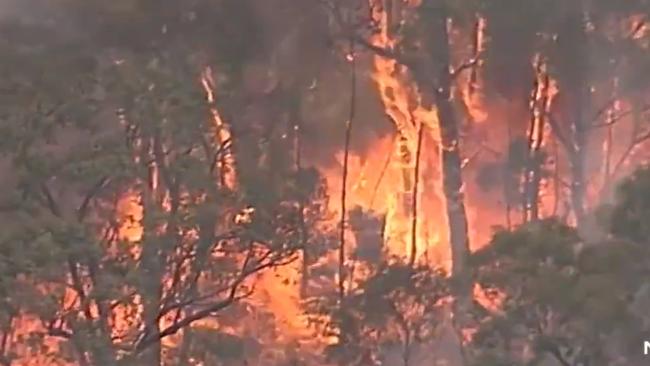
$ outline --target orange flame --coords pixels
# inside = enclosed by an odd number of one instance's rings
[[[366,156],[351,154],[349,161],[349,175],[351,183],[348,194],[348,207],[360,207],[366,211],[385,217],[384,244],[388,256],[404,259],[408,257],[412,246],[416,245],[416,259],[421,261],[425,258],[440,265],[443,259],[448,257],[443,247],[438,244],[447,240],[447,230],[440,174],[439,127],[435,109],[424,107],[419,93],[406,69],[394,60],[376,55],[373,60],[374,70],[372,76],[377,86],[387,116],[395,126],[397,137],[383,137],[376,141],[372,149],[373,153]],[[380,30],[372,38],[373,45],[389,49],[397,44],[398,39],[391,34],[390,30],[403,14],[392,14],[380,4],[371,1],[373,17]],[[341,171],[336,168],[326,168],[322,170],[328,182],[330,196],[337,196],[341,181]],[[420,126],[425,127],[424,146],[420,159],[419,181],[422,187],[414,188],[417,139]],[[416,242],[411,242],[413,194],[418,191]],[[341,211],[334,201],[330,208],[334,211]],[[407,3],[407,8],[417,3]],[[338,157],[342,163],[342,153]]]

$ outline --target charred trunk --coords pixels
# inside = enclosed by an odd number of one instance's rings
[[[480,57],[482,42],[482,20],[478,14],[476,16],[473,33],[472,51],[474,59],[478,59]],[[479,64],[478,62],[470,68],[470,75],[468,83],[468,94],[470,98],[474,97],[479,81]]]
[[[565,38],[574,43],[564,47],[574,47],[573,55],[576,60],[569,60],[568,77],[570,87],[569,91],[573,98],[572,109],[569,116],[572,133],[568,154],[571,167],[571,182],[570,186],[571,200],[575,221],[578,227],[582,226],[585,213],[586,187],[586,158],[588,141],[589,125],[588,115],[590,110],[591,88],[588,81],[589,57],[589,41],[587,33],[587,24],[589,20],[589,12],[586,1],[580,1],[575,4],[574,14],[569,19],[568,30]]]
[[[160,308],[160,300],[162,296],[162,268],[160,248],[159,243],[145,232],[142,243],[141,265],[141,282],[140,289],[143,301],[143,321],[145,325],[145,333],[142,339],[147,339],[151,344],[140,354],[138,362],[144,366],[159,366],[161,363],[161,357],[160,326],[158,320],[158,312]],[[144,214],[153,215],[152,211],[156,211],[158,209],[154,200],[150,197],[145,197]]]
[[[350,41],[350,52],[351,68],[350,101],[349,114],[345,129],[345,139],[343,169],[343,176],[341,200],[340,234],[339,253],[339,264],[338,273],[339,277],[338,290],[339,298],[342,304],[345,293],[346,267],[345,268],[346,250],[345,236],[346,230],[347,190],[348,168],[350,147],[351,139],[352,125],[356,112],[356,65],[354,41]]]
[[[156,238],[155,228],[149,227],[145,222],[140,266],[142,270],[141,294],[143,301],[143,319],[145,326],[143,341],[147,340],[148,346],[141,351],[138,362],[144,366],[158,366],[162,364],[162,347],[160,333],[159,315],[163,293],[162,287],[166,254],[165,248],[174,246],[168,241],[174,241],[177,235],[177,223],[175,219],[179,208],[180,195],[178,189],[167,171],[161,131],[157,129],[152,139],[149,151],[152,157],[149,169],[149,184],[143,195],[144,209],[144,217],[151,215],[155,216],[162,209],[166,190],[168,190],[171,204],[167,226],[162,238]]]
[[[542,148],[544,144],[544,132],[548,110],[550,80],[544,69],[543,61],[539,60],[536,67],[536,75],[530,105],[530,122],[528,134],[528,154],[525,167],[523,193],[523,222],[535,221],[539,219],[540,215],[539,210],[540,190],[540,186],[542,179],[542,173],[545,157]]]
[[[571,197],[574,214],[577,227],[581,226],[584,218],[585,212],[586,184],[585,179],[585,169],[586,147],[587,142],[586,133],[583,123],[577,123],[575,127],[575,151],[570,155],[572,179],[571,184]]]
[[[300,298],[306,298],[309,278],[309,268],[310,260],[309,251],[307,247],[308,237],[309,234],[305,214],[305,208],[307,204],[307,198],[300,190],[298,201],[298,212],[300,244],[302,254],[301,267]],[[303,173],[302,166],[302,159],[301,122],[298,108],[294,108],[292,112],[294,121],[293,120],[294,142],[296,179],[300,185],[302,182],[301,178]]]
[[[468,295],[470,286],[467,271],[467,262],[470,252],[467,217],[464,200],[461,151],[460,146],[460,123],[459,118],[455,110],[452,89],[452,76],[450,72],[450,43],[448,29],[448,17],[444,6],[436,9],[430,9],[430,23],[431,47],[430,52],[436,68],[433,83],[428,86],[434,88],[433,93],[437,107],[437,115],[439,122],[441,137],[443,188],[446,201],[446,213],[448,219],[452,261],[452,274],[457,280],[459,285],[458,294]]]
[[[199,284],[200,278],[205,269],[207,260],[209,256],[210,251],[214,244],[217,219],[216,215],[211,212],[205,214],[199,225],[199,239],[196,245],[195,256],[189,276],[191,283],[186,295],[188,299],[193,299],[199,297]],[[193,327],[189,326],[183,330],[183,339],[180,347],[178,359],[180,364],[187,364],[191,355],[191,348],[194,337]]]

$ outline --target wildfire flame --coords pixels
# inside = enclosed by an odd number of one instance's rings
[[[348,194],[348,207],[361,208],[365,212],[385,217],[384,238],[384,250],[390,256],[405,260],[411,251],[412,246],[416,246],[416,261],[426,259],[440,265],[450,266],[444,261],[448,258],[447,247],[438,244],[446,241],[448,237],[441,183],[438,122],[435,109],[424,107],[419,93],[404,66],[391,59],[376,55],[373,59],[373,69],[372,78],[377,85],[386,115],[394,124],[396,135],[380,138],[374,142],[371,153],[367,156],[351,153],[348,161],[350,182]],[[371,1],[372,15],[379,31],[370,39],[375,46],[392,49],[399,41],[391,32],[395,22],[399,22],[401,14],[393,14],[376,1]],[[341,171],[336,168],[323,168],[328,184],[330,196],[338,196],[341,185]],[[417,190],[417,213],[418,217],[414,244],[411,239],[414,195]],[[424,133],[421,157],[416,157],[419,130],[422,126]],[[420,159],[419,180],[421,187],[414,187],[416,158]],[[336,202],[332,202],[331,210],[341,211]],[[342,165],[343,152],[336,156]],[[354,245],[354,235],[347,235],[351,240]],[[412,2],[404,5],[413,6],[418,2]]]
[[[372,143],[371,154],[351,153],[348,161],[349,175],[347,202],[350,208],[361,208],[362,212],[383,218],[384,228],[373,227],[373,231],[382,230],[384,251],[391,257],[405,262],[415,246],[417,260],[449,269],[448,226],[442,184],[440,149],[440,130],[435,107],[426,106],[406,67],[387,57],[374,55],[372,59],[372,78],[376,86],[386,115],[394,125],[394,134],[378,138]],[[329,341],[318,339],[311,343],[305,341],[314,335],[303,313],[300,293],[301,269],[298,261],[259,275],[250,304],[273,314],[279,335],[275,342],[285,344],[298,341],[311,346]],[[529,136],[529,158],[534,158],[533,153],[555,142],[547,118],[554,100],[559,93],[557,83],[551,79],[538,55],[533,64],[540,64],[531,100],[529,131],[522,131]],[[220,173],[220,185],[235,190],[237,184],[236,157],[231,147],[232,133],[216,105],[217,88],[211,67],[205,67],[200,76],[200,83],[205,93],[217,146],[222,150],[216,165]],[[371,44],[384,49],[395,49],[400,41],[398,30],[405,12],[420,4],[419,0],[398,0],[394,1],[368,0],[371,5],[371,14],[378,30],[371,38]],[[34,317],[20,315],[10,321],[15,329],[8,342],[14,344],[12,352],[21,355],[16,364],[20,366],[55,365],[73,365],[53,360],[48,354],[60,352],[61,343],[49,336],[45,341],[50,353],[29,349],[24,340],[30,333],[44,332],[44,326]],[[138,258],[140,249],[137,245],[143,237],[143,209],[139,192],[128,191],[117,201],[117,240],[132,244],[133,257]],[[469,187],[467,202],[472,237],[473,247],[486,241],[485,231],[478,232],[476,222],[487,216],[497,216],[498,205],[478,202],[476,188]],[[471,78],[460,94],[471,120],[483,125],[494,106],[484,106],[473,89],[481,83]],[[110,325],[114,335],[129,331],[134,319],[142,315],[138,300],[135,306],[119,306],[114,309]],[[561,189],[551,180],[540,182],[540,217],[555,214],[557,194],[548,191]],[[339,166],[320,168],[328,183],[328,192],[331,197],[341,197],[342,172]],[[504,301],[502,294],[489,296],[477,285],[474,297],[491,311],[499,311]],[[649,31],[643,19],[633,18],[627,26],[632,32],[632,38],[639,40]],[[485,19],[477,19],[475,54],[482,53],[486,24]],[[195,326],[212,328],[228,332],[242,332],[213,319],[197,321]],[[62,309],[78,306],[79,300],[73,290],[62,290]],[[234,218],[237,224],[248,224],[256,208],[248,206]],[[611,138],[602,142],[607,155],[616,150]],[[622,102],[616,101],[609,112],[611,120],[618,115]],[[346,235],[351,246],[362,246],[358,235]],[[329,209],[340,213],[339,200],[332,199]],[[419,129],[424,130],[423,149],[418,149]],[[156,189],[157,173],[153,168],[152,189]],[[178,339],[171,337],[164,341],[172,346]],[[344,154],[341,150],[336,157],[341,164]],[[493,130],[501,131],[504,126],[489,126]],[[470,157],[464,160],[464,168],[471,164]],[[52,290],[43,284],[43,294]],[[416,172],[416,160],[420,160],[420,170]],[[501,140],[498,150],[505,151]],[[97,309],[91,307],[90,311],[94,316]],[[410,236],[415,229],[415,240]],[[608,164],[605,175],[610,173]],[[386,3],[394,5],[387,9]]]

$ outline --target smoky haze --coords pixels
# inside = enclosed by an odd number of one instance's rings
[[[255,60],[248,64],[241,64],[245,71],[244,79],[251,80],[247,91],[252,95],[259,94],[258,88],[268,88],[263,93],[268,94],[280,88],[300,88],[306,93],[299,114],[305,130],[305,158],[314,163],[334,164],[333,156],[343,148],[344,135],[341,129],[350,115],[350,65],[326,47],[333,41],[327,30],[326,16],[319,7],[309,6],[297,7],[288,0],[267,3],[253,2],[245,6],[255,13],[257,20],[264,29],[264,36],[257,42],[259,47],[253,51]],[[0,21],[7,27],[34,26],[34,32],[21,35],[17,42],[25,44],[58,46],[66,44],[88,45],[93,44],[100,46],[96,57],[102,59],[124,47],[130,52],[132,48],[144,47],[161,33],[164,27],[183,29],[183,24],[191,30],[193,21],[202,24],[194,26],[196,32],[206,28],[205,22],[209,23],[210,13],[200,14],[202,2],[171,15],[149,15],[155,35],[131,43],[140,36],[126,27],[116,32],[117,23],[110,25],[110,18],[121,11],[119,2],[94,9],[72,2],[44,0],[0,0]],[[382,110],[372,77],[372,61],[367,54],[360,53],[356,68],[357,76],[355,102],[358,119],[352,135],[352,149],[363,154],[368,152],[372,141],[393,131],[392,125]],[[256,106],[251,105],[251,118],[256,119]],[[10,29],[4,33],[7,38],[13,33]],[[262,121],[266,125],[280,122]],[[346,47],[338,44],[337,49],[342,50]],[[122,1],[127,8],[130,2]],[[290,17],[294,22],[286,22]],[[179,54],[171,57],[184,57]],[[304,61],[296,66],[298,60]]]

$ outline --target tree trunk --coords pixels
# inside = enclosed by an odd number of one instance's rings
[[[339,266],[338,270],[339,280],[338,286],[339,298],[342,303],[345,292],[345,279],[346,275],[345,260],[346,256],[345,251],[346,247],[345,242],[346,220],[346,203],[349,154],[351,138],[352,125],[356,112],[356,59],[354,43],[352,40],[350,43],[351,67],[351,81],[349,118],[346,123],[343,171],[341,202],[341,206],[339,256]]]
[[[96,335],[97,339],[93,344],[92,348],[93,358],[98,365],[114,366],[117,362],[117,358],[113,346],[113,342],[111,338],[111,328],[109,322],[110,315],[109,299],[104,296],[100,290],[95,295],[95,303],[97,307],[98,315],[97,321],[99,326],[96,330]],[[88,265],[88,272],[93,284],[93,288],[105,288],[106,286],[103,282],[102,278],[97,274],[99,266],[96,259],[91,256],[87,259]]]
[[[308,231],[305,214],[305,209],[308,199],[303,193],[301,189],[298,198],[298,211],[299,229],[301,252],[302,252],[301,265],[300,298],[306,298],[308,294],[309,270],[310,259],[309,255],[309,251],[307,247],[308,243]],[[302,138],[300,110],[296,107],[292,111],[292,125],[294,133],[295,169],[296,177],[301,188],[303,169],[302,171]]]
[[[427,80],[426,88],[419,88],[422,90],[433,89],[433,95],[437,108],[437,115],[441,138],[443,190],[445,196],[452,264],[452,292],[454,296],[454,300],[451,311],[454,331],[462,338],[462,331],[469,323],[472,304],[472,284],[468,266],[470,251],[467,216],[464,200],[464,195],[460,141],[460,121],[453,101],[450,49],[450,42],[448,30],[448,24],[449,18],[444,3],[437,8],[428,10],[426,22],[428,26],[427,32],[430,38],[429,51],[432,64],[435,68],[432,74],[434,80]],[[465,364],[465,351],[460,337],[458,351],[461,356],[461,365]]]
[[[459,127],[460,122],[456,113],[452,96],[452,76],[450,72],[450,43],[447,25],[448,17],[444,8],[432,9],[430,17],[430,33],[431,37],[430,52],[437,68],[433,85],[428,86],[434,88],[433,93],[437,107],[437,115],[441,132],[443,189],[446,201],[452,261],[452,276],[458,280],[460,294],[468,294],[470,286],[467,274],[467,261],[470,252],[469,248],[468,225],[464,199]]]
[[[216,228],[217,219],[214,214],[211,213],[202,215],[206,217],[200,221],[199,228],[199,239],[197,243],[191,269],[189,276],[191,283],[186,295],[190,299],[197,297],[199,294],[199,281],[202,273],[205,269],[205,265],[215,238],[214,235]],[[194,334],[191,324],[183,330],[183,336],[180,348],[179,347],[178,358],[179,364],[183,365],[188,363]]]
[[[580,122],[575,125],[575,143],[576,151],[573,152],[571,156],[571,171],[572,175],[571,190],[571,196],[574,214],[577,227],[581,226],[585,213],[585,197],[586,193],[585,180],[585,169],[586,145],[586,132]]]
[[[577,33],[572,38],[576,40],[576,54],[583,62],[576,69],[576,75],[572,77],[575,85],[572,91],[574,98],[572,118],[572,147],[569,154],[572,178],[571,185],[571,198],[575,220],[578,227],[582,225],[585,214],[586,184],[586,174],[585,167],[590,120],[586,120],[590,110],[591,91],[587,79],[587,72],[589,56],[588,39],[585,21],[588,11],[586,2],[582,0],[577,3],[576,16],[572,20],[572,31]]]
[[[584,110],[582,106],[576,105],[575,110],[573,128],[574,132],[573,137],[573,149],[569,155],[571,167],[571,198],[576,225],[580,227],[583,221],[585,214],[586,184],[586,174],[585,167],[588,139],[587,135],[588,133],[584,114]],[[586,100],[585,98],[580,98],[581,101]]]
[[[141,271],[141,293],[143,304],[143,320],[146,327],[145,339],[151,339],[150,344],[139,356],[139,363],[144,366],[161,366],[161,355],[162,349],[160,337],[160,327],[158,318],[163,292],[162,284],[164,268],[164,241],[172,239],[177,226],[173,219],[178,208],[179,200],[178,191],[174,189],[170,177],[166,176],[166,171],[162,141],[161,132],[156,130],[154,136],[150,141],[149,160],[153,160],[149,168],[149,179],[148,186],[143,195],[143,202],[144,232],[142,240],[142,251],[140,261]],[[148,227],[146,220],[147,215],[156,215],[157,211],[162,209],[165,188],[170,189],[171,205],[170,220],[167,224],[166,232],[164,238],[156,237],[154,228]],[[160,181],[161,176],[166,186],[161,186]],[[153,236],[149,236],[150,232]]]
[[[472,51],[474,59],[478,59],[480,56],[482,44],[483,32],[483,21],[480,15],[476,15],[472,39],[473,37]],[[473,98],[477,88],[479,82],[478,78],[479,74],[479,64],[478,62],[470,68],[470,75],[468,83],[468,97]]]
[[[542,149],[544,142],[544,133],[547,111],[550,81],[548,75],[546,75],[545,68],[542,60],[538,60],[535,69],[535,76],[534,89],[531,95],[530,112],[530,124],[528,134],[528,155],[526,163],[524,175],[523,204],[523,222],[535,221],[539,219],[539,195],[541,180],[541,170],[544,163]]]
[[[151,344],[139,357],[140,364],[144,366],[159,366],[161,363],[161,344],[159,338],[160,327],[159,329],[158,315],[162,293],[162,287],[161,283],[162,273],[162,264],[160,260],[161,255],[158,241],[153,238],[148,238],[146,232],[143,237],[143,247],[141,255],[141,293],[143,301],[143,320],[147,330],[146,338],[155,340]],[[144,214],[147,214],[148,208],[154,207],[155,203],[149,201],[145,206]],[[150,197],[144,199],[150,201]]]
[[[417,236],[418,214],[418,202],[419,180],[420,164],[422,144],[424,128],[424,124],[420,123],[418,132],[417,145],[415,155],[414,182],[413,186],[412,205],[411,210],[412,208],[411,239],[411,244],[409,260],[409,266],[413,267],[415,263],[417,255]]]

